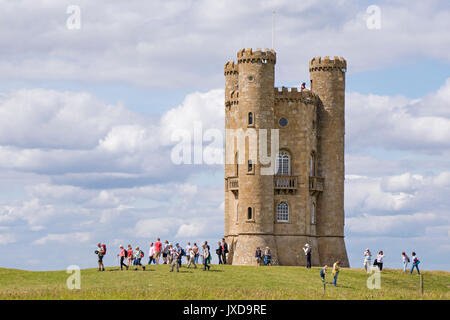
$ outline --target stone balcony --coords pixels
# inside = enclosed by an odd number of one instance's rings
[[[239,189],[239,179],[236,177],[231,177],[226,180],[228,180],[228,184],[227,184],[229,192],[230,191],[235,191]]]
[[[315,194],[319,192],[323,192],[324,186],[324,179],[323,177],[311,176],[309,178],[309,189],[311,194]]]
[[[283,192],[288,193],[286,192],[290,192],[294,193],[297,189],[297,176],[289,176],[275,175],[274,178],[274,188],[277,193]]]

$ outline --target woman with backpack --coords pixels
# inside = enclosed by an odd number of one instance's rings
[[[120,258],[120,269],[123,270],[123,266],[127,267],[126,268],[126,270],[128,270],[128,266],[124,263],[124,261],[127,256],[127,252],[122,245],[119,246],[120,250],[120,253],[118,255]]]
[[[141,260],[144,256],[144,254],[142,250],[141,251],[139,247],[136,247],[135,250],[136,250],[135,255],[135,266],[136,266],[134,270],[137,270],[139,266],[145,271],[145,266],[144,266],[141,264]]]
[[[415,267],[417,270],[418,275],[420,275],[420,272],[418,266],[420,262],[420,261],[416,255],[416,253],[414,252],[412,252],[412,267],[410,273],[411,275],[413,272]]]
[[[402,252],[402,256],[403,268],[403,272],[407,272],[407,268],[408,264],[410,261],[410,260],[406,253],[404,252]]]
[[[222,259],[222,246],[220,240],[218,243],[218,248],[216,249],[216,253],[218,257],[218,262],[219,260],[218,264],[223,264]]]

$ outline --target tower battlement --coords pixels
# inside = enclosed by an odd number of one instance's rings
[[[347,63],[345,59],[341,56],[340,58],[336,56],[332,59],[331,60],[329,56],[325,56],[323,59],[320,57],[315,57],[310,60],[309,67],[309,71],[328,71],[334,69],[345,71],[347,67]]]
[[[246,48],[242,49],[237,53],[238,63],[270,63],[275,64],[276,62],[276,54],[274,50],[266,48],[267,49],[262,50],[261,48],[257,48],[254,52],[252,48],[244,49]]]
[[[238,74],[238,68],[234,61],[230,61],[226,63],[224,67],[224,74],[225,76],[234,74]]]
[[[315,104],[319,101],[319,97],[315,94],[309,90],[299,91],[298,88],[293,87],[293,88],[282,87],[280,88],[274,88],[274,93],[275,101],[299,101],[303,102],[307,104]]]

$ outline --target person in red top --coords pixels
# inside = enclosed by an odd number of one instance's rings
[[[122,245],[119,246],[120,250],[120,253],[118,255],[120,258],[120,266],[121,270],[123,270],[123,266],[125,266],[128,271],[128,267],[124,262],[125,257],[126,259],[126,251]]]
[[[133,250],[131,246],[132,245],[128,245],[127,256],[127,265],[129,268],[132,264],[134,256]]]
[[[156,264],[159,264],[160,254],[161,256],[162,243],[160,242],[160,238],[157,238],[157,240],[154,245],[155,251],[155,258]]]

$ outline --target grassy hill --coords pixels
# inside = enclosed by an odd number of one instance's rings
[[[231,266],[212,266],[211,271],[205,272],[200,269],[188,269],[184,266],[180,269],[180,273],[170,273],[167,265],[152,266],[148,271],[121,271],[116,267],[110,267],[104,272],[99,272],[95,269],[81,269],[81,290],[67,290],[66,281],[69,276],[65,271],[35,272],[0,268],[0,299],[445,299],[450,300],[450,272],[436,271],[424,271],[424,295],[420,295],[418,275],[403,274],[400,270],[386,269],[381,273],[381,289],[368,289],[366,285],[368,275],[361,270],[355,269],[342,269],[338,281],[338,287],[331,286],[331,271],[326,278],[327,285],[325,295],[319,273],[319,268],[306,269],[302,267],[275,266],[271,267]]]

